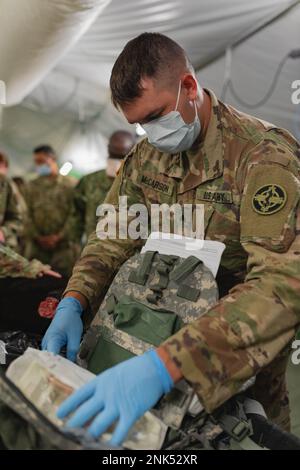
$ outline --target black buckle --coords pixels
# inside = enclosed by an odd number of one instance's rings
[[[233,416],[228,415],[224,415],[219,418],[218,423],[226,433],[239,442],[243,440],[244,438],[252,433],[251,425],[246,421]]]

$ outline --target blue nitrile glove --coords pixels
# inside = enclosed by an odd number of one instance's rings
[[[174,385],[173,381],[163,362],[155,351],[153,350],[125,361],[105,371],[71,395],[58,409],[57,416],[62,419],[72,412],[76,411],[67,424],[68,428],[82,427],[94,417],[93,421],[88,429],[88,433],[95,438],[100,436],[104,432],[116,421],[118,422],[111,440],[111,445],[120,445],[125,438],[130,428],[144,413],[155,405],[163,394],[168,393]]]
[[[74,362],[79,349],[83,328],[81,316],[83,309],[79,301],[72,297],[66,297],[61,300],[57,307],[55,315],[42,340],[42,349],[53,353],[58,354],[63,346],[67,345],[67,358]]]

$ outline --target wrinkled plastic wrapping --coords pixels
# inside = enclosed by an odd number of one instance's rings
[[[21,331],[10,331],[6,332],[0,332],[0,366],[6,369],[12,361],[22,355],[28,347],[39,349],[42,338],[40,335],[28,334]]]

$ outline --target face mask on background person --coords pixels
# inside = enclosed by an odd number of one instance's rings
[[[121,165],[122,161],[121,159],[112,158],[108,158],[107,161],[106,173],[108,177],[113,178],[115,178],[119,169]]]
[[[181,81],[180,81],[175,110],[170,112],[169,113],[150,122],[142,125],[147,135],[149,143],[162,152],[175,153],[187,150],[192,146],[199,134],[201,129],[201,124],[197,113],[196,102],[194,100],[195,117],[193,123],[185,123],[179,111],[177,111],[181,88]]]
[[[51,167],[47,164],[43,164],[41,165],[37,165],[36,168],[36,172],[37,172],[39,176],[47,176],[51,175],[52,171],[51,172]]]

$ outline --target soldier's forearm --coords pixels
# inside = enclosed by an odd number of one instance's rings
[[[112,279],[114,273],[107,269],[99,261],[95,260],[93,261],[92,269],[83,262],[80,259],[75,266],[72,276],[69,281],[63,296],[72,296],[76,298],[80,301],[85,310],[83,319],[88,323],[92,320],[98,309],[105,293]],[[86,298],[86,303],[82,300]]]
[[[0,278],[6,277],[10,277],[14,278],[19,277],[31,278],[35,278],[43,265],[38,260],[29,261],[25,258],[17,253],[9,247],[4,245],[0,245]]]
[[[77,291],[69,291],[63,296],[66,297],[72,297],[77,299],[80,303],[84,311],[88,306],[88,301],[84,295]]]
[[[274,285],[271,276],[264,276],[260,279],[237,286],[213,308],[199,319],[189,325],[185,326],[161,345],[181,372],[183,376],[194,388],[206,410],[211,412],[240,390],[245,382],[271,363],[280,351],[290,343],[294,336],[300,320],[295,311],[289,309],[279,298],[279,289],[274,296]],[[275,283],[281,289],[280,282]]]
[[[163,362],[169,373],[174,383],[176,383],[182,379],[183,377],[181,370],[178,368],[176,364],[163,346],[161,346],[156,349],[157,354]]]

